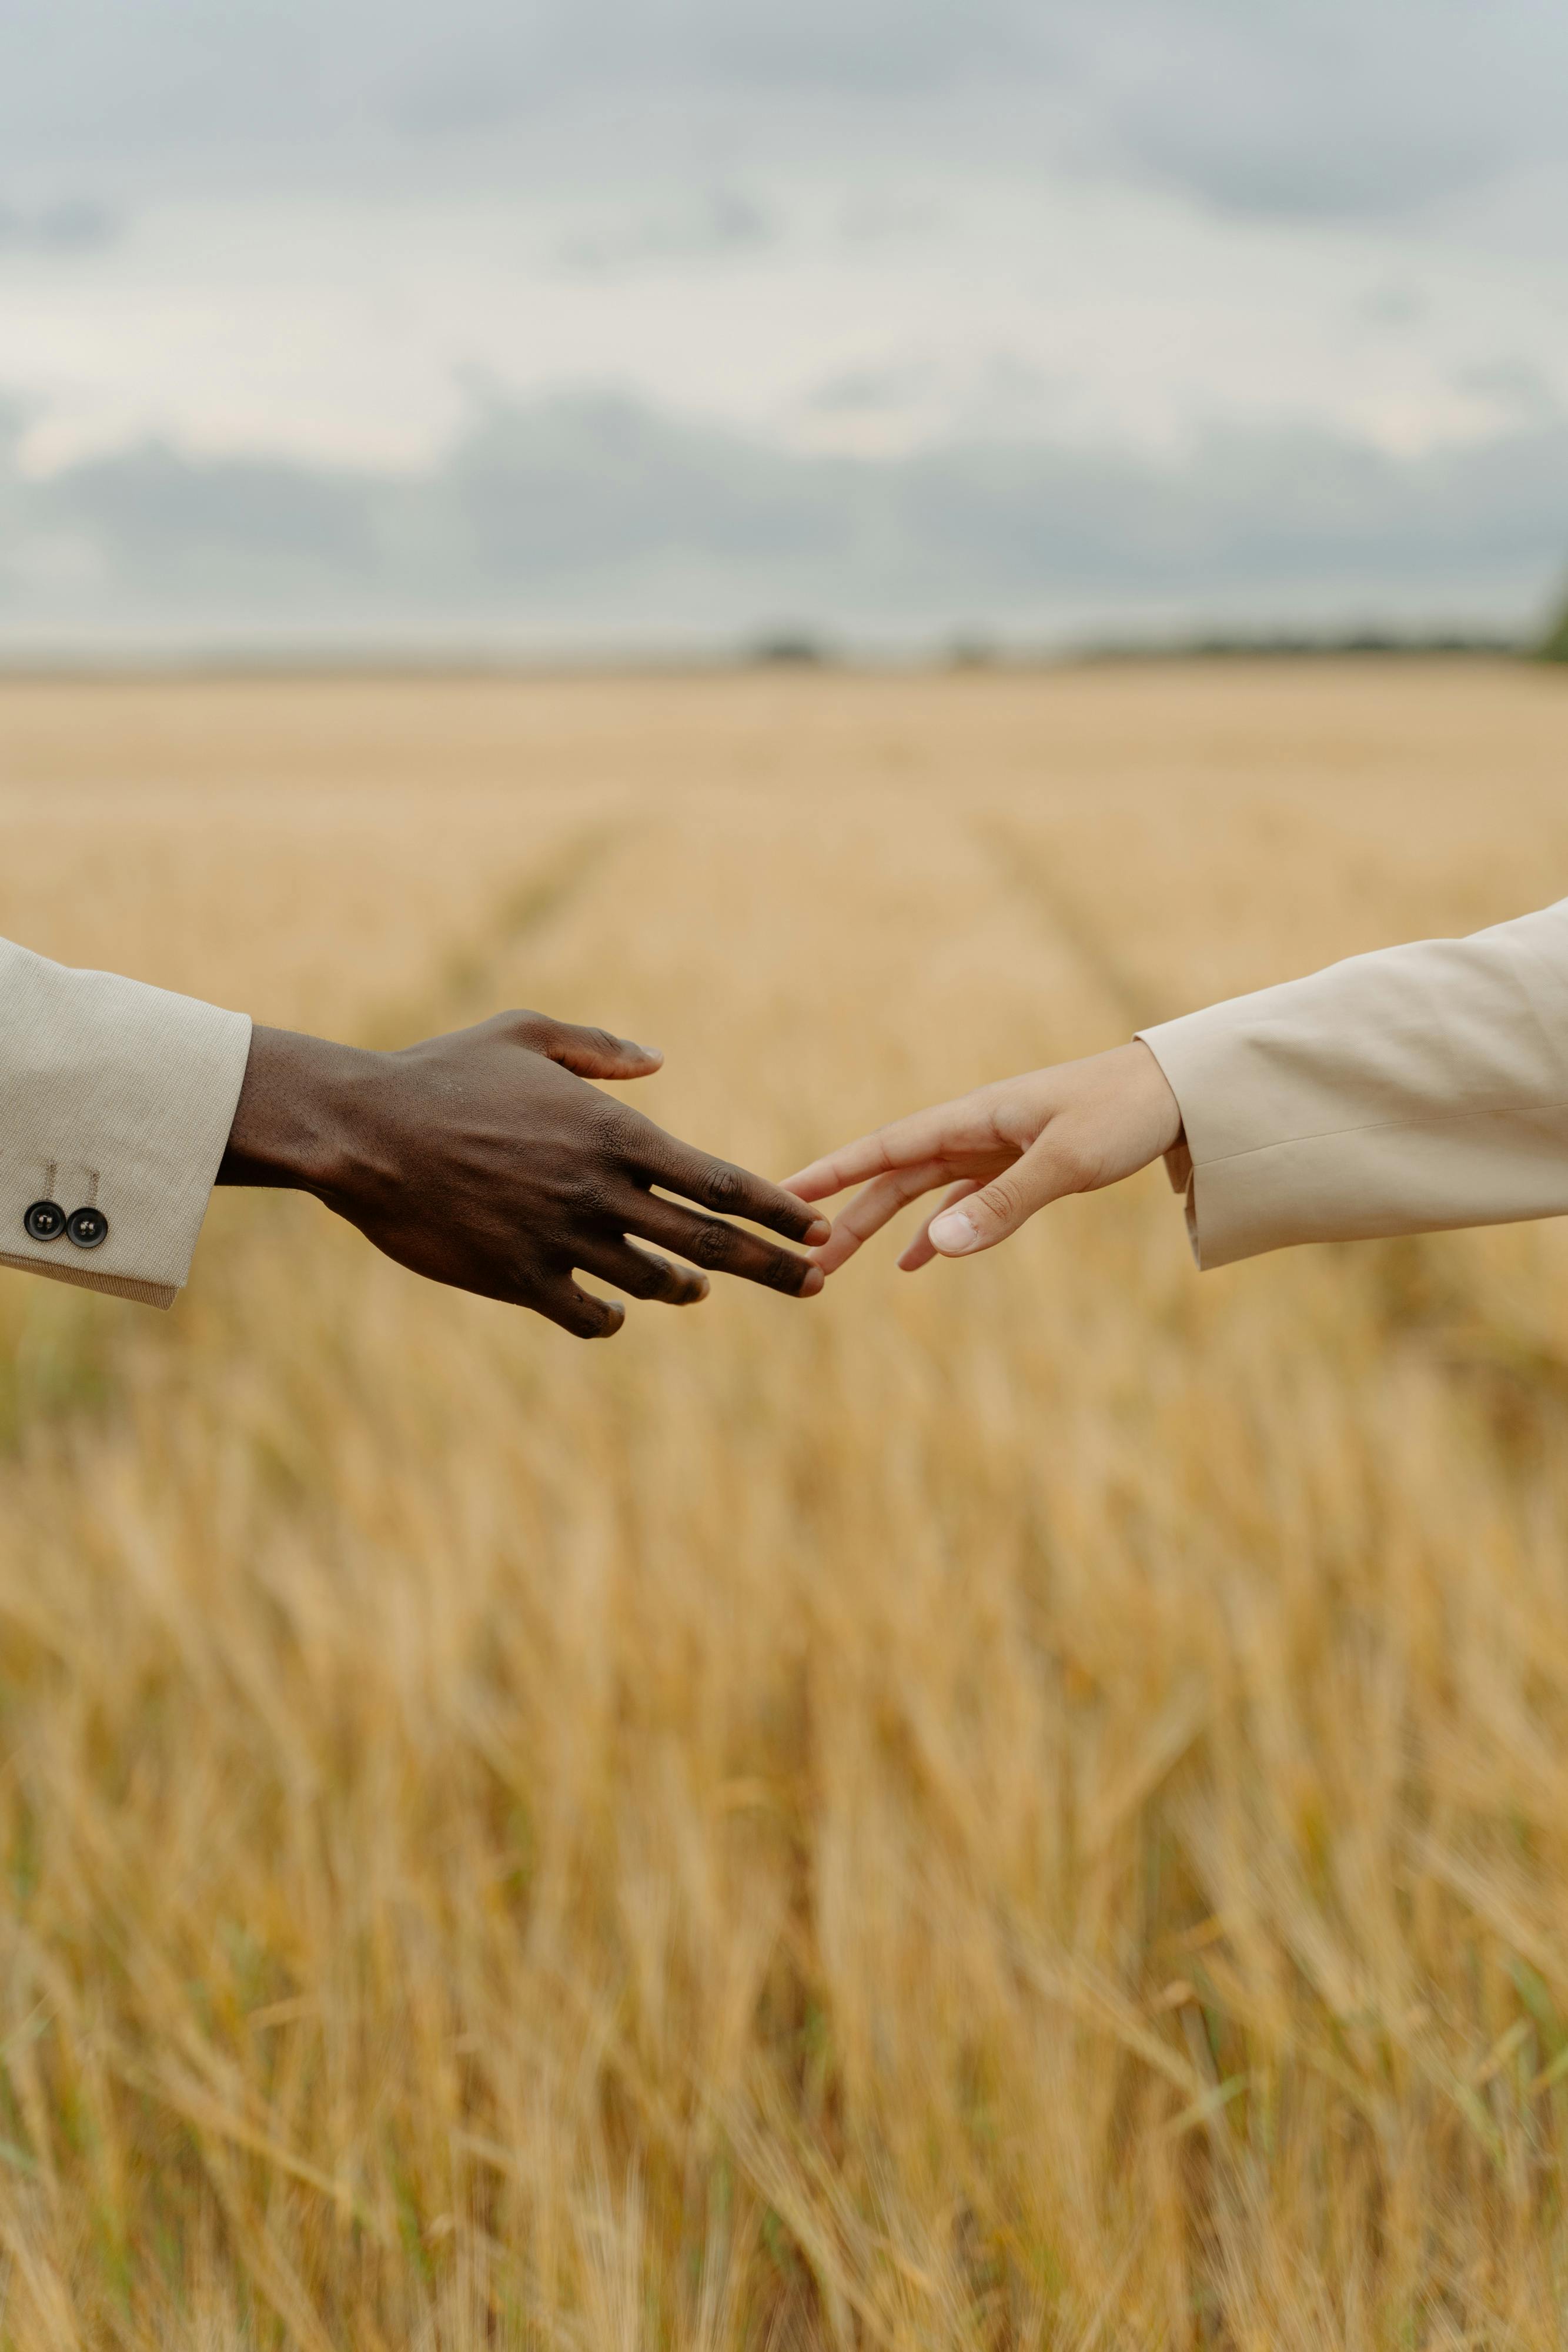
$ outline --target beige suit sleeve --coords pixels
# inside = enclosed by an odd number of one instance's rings
[[[183,1285],[233,1119],[249,1055],[250,1019],[120,977],[64,968],[0,940],[0,1264],[167,1307]],[[63,1229],[47,1238],[51,1217],[26,1219],[30,1208],[54,1202]],[[90,1213],[70,1230],[78,1209]]]
[[[1169,1158],[1173,1181],[1183,1190],[1197,1262],[1207,1269],[1294,1243],[1389,1235],[1568,1214],[1568,899],[1467,939],[1423,941],[1352,959],[1310,977],[1232,1001],[1140,1033],[1160,1064],[1182,1108],[1185,1143]]]

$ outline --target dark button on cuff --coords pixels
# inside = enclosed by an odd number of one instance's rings
[[[24,1223],[26,1233],[37,1243],[47,1244],[57,1241],[67,1230],[68,1222],[66,1213],[57,1203],[48,1200],[39,1200],[30,1205],[25,1213]]]
[[[70,1216],[65,1229],[69,1241],[78,1248],[86,1251],[95,1250],[104,1243],[109,1234],[109,1221],[98,1208],[81,1207]]]

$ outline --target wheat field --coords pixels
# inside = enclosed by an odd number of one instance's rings
[[[1159,1170],[1113,1195],[1063,1204],[988,1260],[898,1276],[884,1240],[805,1306],[728,1284],[695,1312],[640,1308],[611,1348],[413,1281],[303,1199],[219,1194],[186,1296],[170,1317],[0,1275],[0,2342],[8,2347],[573,2347],[573,2352],[1560,2345],[1568,2294],[1568,1234],[1551,1226],[1290,1254],[1199,1278]],[[635,679],[13,682],[0,688],[0,933],[305,1027],[389,1045],[517,1003],[646,1036],[669,1062],[635,1099],[667,1126],[774,1174],[920,1100],[1124,1037],[1134,1024],[1396,938],[1478,927],[1568,891],[1568,688],[1504,667],[1253,665],[894,677],[771,674]]]

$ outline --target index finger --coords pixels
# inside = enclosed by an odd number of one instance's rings
[[[643,1172],[661,1188],[723,1214],[739,1216],[802,1244],[815,1244],[827,1240],[831,1225],[794,1193],[741,1167],[721,1160],[655,1129],[643,1160]]]
[[[834,1273],[857,1252],[864,1241],[880,1229],[909,1202],[941,1182],[946,1171],[946,1162],[935,1160],[873,1180],[841,1213],[832,1226],[830,1240],[815,1253],[825,1276]]]
[[[806,1202],[825,1199],[848,1186],[939,1158],[959,1145],[995,1140],[991,1123],[977,1113],[974,1097],[961,1097],[907,1116],[822,1157],[787,1180],[789,1190]]]

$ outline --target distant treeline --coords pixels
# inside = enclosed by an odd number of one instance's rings
[[[1465,631],[1403,632],[1371,627],[1332,633],[1285,631],[1263,633],[1209,632],[1158,641],[1113,641],[1084,647],[1085,657],[1095,659],[1142,658],[1303,658],[1475,656],[1481,657],[1517,657],[1533,650],[1514,635]]]
[[[954,668],[1024,667],[1069,660],[1101,662],[1206,658],[1314,659],[1361,657],[1432,657],[1537,658],[1568,661],[1568,610],[1567,606],[1545,635],[1535,642],[1514,634],[1452,629],[1416,632],[1373,626],[1322,632],[1284,629],[1261,633],[1217,629],[1157,635],[1089,638],[1066,646],[1036,647],[976,634],[959,635],[925,656]],[[750,642],[740,650],[743,661],[772,667],[810,667],[856,664],[857,651],[804,628],[780,631]]]
[[[1093,636],[1046,644],[971,631],[922,645],[879,648],[806,625],[781,626],[728,645],[604,647],[549,651],[501,646],[430,647],[312,642],[242,648],[10,654],[0,646],[0,680],[27,677],[483,677],[712,670],[733,668],[1023,671],[1071,665],[1126,662],[1466,658],[1568,663],[1568,602],[1540,635],[1453,628],[1416,631],[1370,625],[1334,631],[1209,629]]]
[[[1565,599],[1554,620],[1540,644],[1538,650],[1542,659],[1557,662],[1568,662],[1568,599]]]

